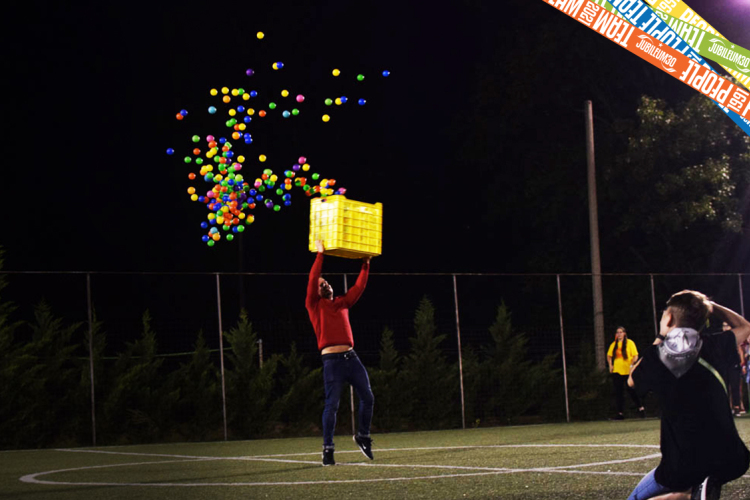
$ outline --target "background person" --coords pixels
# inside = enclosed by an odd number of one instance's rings
[[[607,353],[607,359],[613,384],[616,412],[615,420],[624,420],[624,391],[626,387],[637,408],[640,417],[645,419],[645,410],[639,397],[634,390],[627,386],[627,380],[630,373],[630,368],[638,360],[638,351],[634,342],[627,338],[627,334],[625,328],[621,326],[616,329],[615,340],[610,346]]]

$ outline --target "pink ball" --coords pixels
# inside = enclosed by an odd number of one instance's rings
[[[301,94],[296,96],[296,101],[300,103],[304,101],[305,97]]]
[[[302,156],[298,158],[298,163],[303,164],[307,162],[307,161],[306,157]]]
[[[214,136],[210,135],[209,134],[206,138],[207,143],[208,142],[210,142],[214,141]]]

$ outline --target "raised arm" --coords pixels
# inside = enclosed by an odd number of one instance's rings
[[[319,279],[322,271],[323,259],[324,255],[322,249],[322,242],[321,244],[313,265],[311,269],[308,281],[306,300],[306,308],[309,310],[315,307],[315,304],[320,300],[319,289]]]
[[[364,291],[366,286],[369,274],[370,257],[365,257],[363,261],[362,267],[355,285],[349,289],[345,295],[339,299],[339,302],[342,307],[350,308],[356,303]]]
[[[737,345],[741,344],[747,340],[750,335],[750,323],[743,317],[737,313],[729,309],[714,302],[711,302],[713,314],[723,321],[730,325],[735,336]]]

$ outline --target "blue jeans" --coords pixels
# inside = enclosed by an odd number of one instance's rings
[[[341,392],[344,383],[349,383],[354,389],[359,399],[358,426],[358,436],[369,436],[374,404],[374,397],[370,387],[369,377],[365,368],[353,350],[344,353],[326,354],[322,356],[325,394],[325,404],[322,418],[324,441],[324,448],[334,448],[333,437],[336,425],[336,415],[338,410]]]
[[[645,475],[628,498],[628,500],[644,500],[660,495],[672,492],[672,490],[662,485],[655,480],[655,468]]]

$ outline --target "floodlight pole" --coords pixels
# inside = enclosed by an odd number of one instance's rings
[[[558,306],[561,340],[561,346],[563,370],[564,382],[565,405],[566,409],[566,419],[569,424],[570,422],[570,415],[569,402],[568,385],[566,359],[566,354],[564,333],[563,316],[562,308],[561,289],[560,274],[556,275],[557,286]]]
[[[595,166],[593,120],[592,100],[585,100],[586,146],[588,190],[590,234],[590,244],[592,276],[595,346],[597,367],[602,371],[606,369],[605,356],[604,325],[600,258],[599,245],[598,218]]]
[[[462,428],[466,429],[465,408],[465,404],[462,361],[461,340],[459,315],[458,302],[456,275],[452,274],[453,282],[454,300],[456,325],[459,371],[460,391],[461,399],[462,421]]]
[[[220,282],[220,274],[216,272],[217,311],[218,315],[219,341],[220,353],[220,368],[221,372],[222,394],[223,421],[224,433],[224,440],[228,441],[227,422],[226,395],[225,382],[224,358],[223,343],[223,336],[222,313],[221,301]]]

